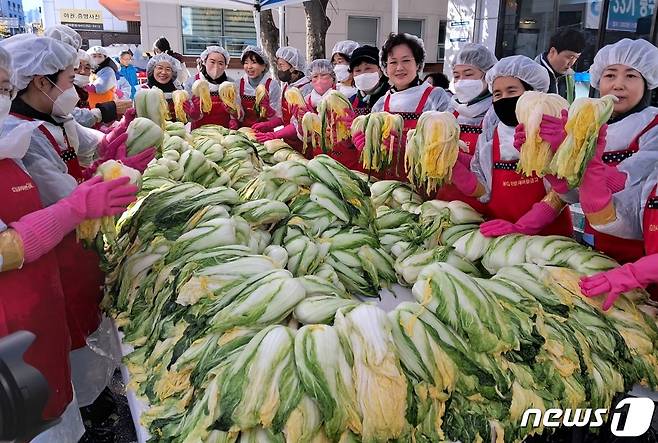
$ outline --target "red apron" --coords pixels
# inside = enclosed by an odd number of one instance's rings
[[[230,122],[231,116],[226,107],[219,97],[219,92],[211,92],[212,108],[208,114],[203,113],[201,119],[197,121],[191,122],[191,128],[193,130],[205,125],[219,125],[228,128]],[[198,72],[195,78],[197,80],[201,77]]]
[[[82,244],[77,242],[75,232],[66,236],[60,244],[55,249],[57,256],[66,305],[68,327],[71,335],[72,349],[77,349],[85,346],[87,336],[98,328],[101,318],[99,306],[102,296],[102,287],[104,280],[104,275],[99,266],[100,260],[98,255],[95,251],[83,248]],[[39,128],[51,143],[54,149],[64,158],[63,153],[69,153],[74,157],[67,161],[67,166],[74,161],[73,170],[69,168],[69,172],[80,184],[83,180],[81,168],[78,162],[73,149],[61,151],[55,138],[42,124]]]
[[[380,171],[381,179],[386,180],[397,180],[403,182],[409,182],[405,171],[404,160],[406,140],[408,131],[416,128],[418,120],[423,112],[426,103],[433,89],[433,86],[428,85],[421,98],[416,108],[415,112],[391,112],[390,107],[390,101],[391,93],[387,94],[384,103],[384,111],[389,113],[401,115],[404,120],[404,128],[402,138],[402,148],[400,152],[395,154],[394,157],[397,161],[385,171]]]
[[[600,251],[613,258],[622,264],[635,261],[644,255],[644,242],[639,240],[634,240],[624,239],[600,232],[591,226],[587,220],[585,220],[584,234],[591,236],[591,244],[596,250]],[[613,151],[604,153],[602,159],[608,165],[617,166],[624,160],[630,157],[639,150],[639,138],[650,130],[658,125],[658,116],[632,140],[627,149],[618,151]]]
[[[515,222],[530,210],[534,204],[541,201],[546,195],[543,180],[536,176],[526,177],[516,172],[518,160],[508,161],[501,160],[499,135],[497,128],[494,133],[493,146],[493,162],[491,198],[486,207],[485,213],[492,219],[503,219],[511,222]],[[566,207],[557,218],[538,235],[559,235],[570,237],[574,234],[570,210]]]
[[[80,183],[84,180],[82,172],[82,168],[77,159],[77,155],[75,151],[68,143],[68,139],[65,135],[65,139],[67,143],[67,150],[61,150],[59,145],[54,137],[44,125],[40,125],[38,128],[48,140],[62,160],[66,163],[68,174],[72,176]],[[36,121],[32,118],[28,117],[19,114],[11,113],[12,116],[27,121]]]
[[[353,109],[355,113],[357,116],[366,115],[370,114],[372,110],[372,107],[362,106],[360,106],[361,102],[358,98],[358,93],[357,93],[354,98],[352,103]]]
[[[290,85],[284,83],[282,94],[282,118],[284,127],[290,124],[293,116],[292,111],[292,107],[285,98],[285,93]],[[292,138],[285,138],[284,141],[296,151],[303,154],[303,142],[297,137]],[[311,157],[310,150],[307,157]]]
[[[446,184],[439,189],[436,195],[437,200],[449,201],[458,200],[467,203],[477,211],[483,214],[486,210],[486,205],[482,204],[477,198],[463,194],[454,184]],[[468,145],[468,154],[473,157],[478,139],[482,132],[482,124],[478,126],[472,125],[460,125],[460,140],[464,142]],[[455,110],[454,114],[457,119],[459,114]]]
[[[360,153],[353,144],[350,139],[349,139],[336,144],[332,147],[331,151],[327,152],[326,154],[351,170],[363,171],[363,170],[360,160]],[[313,112],[317,112],[317,109],[311,104],[310,95],[306,98],[307,108]],[[317,148],[313,150],[313,155],[315,156],[323,154],[322,148]]]
[[[254,124],[265,120],[261,119],[254,109],[256,98],[255,96],[248,96],[244,94],[245,86],[245,82],[244,78],[241,78],[240,83],[240,94],[242,105],[244,112],[244,118],[242,123],[242,127],[250,127]],[[265,84],[268,98],[270,91],[270,86],[272,79],[268,78]]]
[[[646,202],[643,218],[643,227],[644,247],[646,255],[658,254],[658,193],[657,195],[658,186],[655,186]],[[648,287],[647,289],[653,300],[658,301],[658,285],[654,284]]]
[[[60,280],[56,255],[51,251],[34,262],[24,264],[21,269],[4,272],[0,272],[0,324],[3,336],[21,330],[27,330],[36,334],[36,339],[24,355],[25,361],[39,370],[46,377],[51,393],[43,415],[47,419],[52,419],[62,414],[66,407],[72,400],[72,391],[69,356],[71,342],[65,320],[66,316],[64,297]],[[16,221],[25,215],[42,209],[38,190],[31,179],[12,159],[0,160],[0,218],[7,224]]]

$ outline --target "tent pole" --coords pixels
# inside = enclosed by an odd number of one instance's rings
[[[260,11],[259,9],[255,9],[253,15],[254,13],[254,21],[256,33],[256,40],[257,46],[261,47],[262,45],[261,30],[260,15]]]
[[[278,7],[278,18],[279,40],[279,47],[286,46],[286,41],[285,18],[285,7],[281,6],[282,7]]]
[[[392,33],[398,34],[398,23],[399,9],[399,5],[398,0],[392,0]]]

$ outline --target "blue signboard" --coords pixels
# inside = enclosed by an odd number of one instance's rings
[[[611,0],[609,8],[608,23],[607,29],[617,31],[636,32],[637,28],[638,20],[643,17],[652,16],[655,6],[655,0]]]

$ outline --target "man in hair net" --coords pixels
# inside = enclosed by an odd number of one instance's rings
[[[526,91],[547,91],[549,86],[549,76],[544,68],[527,57],[519,55],[503,58],[488,71],[485,78],[493,97],[493,111],[488,113],[483,122],[483,134],[479,137],[475,153],[470,165],[458,161],[453,170],[453,182],[463,194],[479,199],[484,205],[485,215],[492,220],[482,224],[479,231],[486,236],[495,236],[517,231],[529,235],[558,235],[571,236],[573,230],[569,209],[558,193],[562,189],[560,181],[548,175],[543,181],[536,176],[528,178],[516,171],[520,152],[514,142],[515,129],[518,124],[515,111],[519,97]],[[553,186],[559,187],[557,193]]]
[[[653,173],[658,161],[658,109],[650,105],[651,92],[658,87],[658,48],[644,40],[623,39],[616,43],[604,47],[596,55],[590,70],[590,84],[598,90],[601,96],[612,95],[617,98],[606,131],[602,131],[599,138],[600,151],[587,167],[579,192],[580,203],[586,217],[584,241],[621,263],[635,262],[646,254],[647,231],[642,231],[642,214],[649,194],[654,190],[647,188],[642,199],[638,190],[646,185],[647,178]]]
[[[452,71],[455,94],[451,99],[450,110],[455,113],[460,127],[460,140],[466,144],[469,157],[474,154],[479,136],[482,132],[482,123],[486,114],[492,106],[492,96],[485,79],[486,73],[497,63],[497,59],[491,51],[483,45],[474,43],[465,44],[456,56],[452,63]],[[445,201],[458,200],[467,202],[477,210],[482,210],[481,204],[477,199],[464,195],[452,183],[442,187],[437,194],[437,198]],[[468,159],[462,154],[463,160]]]
[[[357,42],[350,40],[337,42],[334,46],[331,53],[331,63],[333,64],[337,82],[337,89],[349,99],[355,95],[358,91],[354,83],[353,77],[349,69],[352,55],[355,49],[356,49],[360,46]]]

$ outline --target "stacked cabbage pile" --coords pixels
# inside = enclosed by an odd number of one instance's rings
[[[109,274],[105,303],[134,351],[124,359],[132,377],[132,387],[151,407],[141,418],[155,442],[282,442],[487,441],[494,435],[505,441],[517,441],[543,429],[520,429],[520,417],[527,408],[609,408],[615,395],[639,382],[656,389],[658,328],[641,292],[627,294],[606,314],[596,302],[580,297],[577,276],[615,267],[617,263],[566,238],[511,235],[492,240],[479,235],[480,215],[461,202],[424,202],[407,185],[393,181],[370,183],[324,155],[307,161],[280,142],[257,145],[246,134],[208,126],[184,136],[182,152],[199,151],[223,181],[200,184],[204,162],[183,162],[181,179],[153,174],[168,150],[145,172],[141,199],[118,221],[118,237],[106,252]],[[388,313],[376,306],[379,290],[397,283],[411,288],[415,302],[405,302]],[[205,148],[208,138],[221,148]]]

